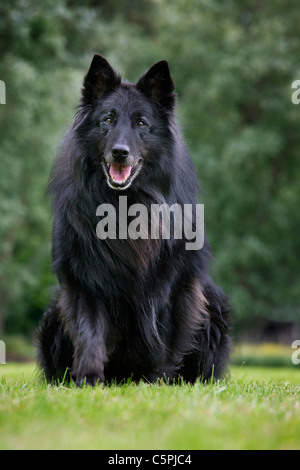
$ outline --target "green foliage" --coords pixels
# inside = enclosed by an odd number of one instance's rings
[[[188,3],[180,1],[168,3],[168,15],[161,16],[164,44],[169,44],[168,56],[174,66],[180,102],[181,121],[204,187],[205,217],[208,232],[215,256],[214,275],[231,295],[238,321],[248,320],[254,315],[267,316],[279,319],[300,319],[298,278],[299,264],[297,256],[300,252],[299,232],[300,222],[298,181],[300,169],[299,150],[300,141],[297,130],[300,114],[300,109],[291,103],[291,83],[299,74],[299,37],[297,33],[297,18],[296,3],[279,1],[266,4],[247,2],[233,2],[193,1]],[[177,31],[172,40],[172,32]]]
[[[50,269],[51,216],[49,203],[44,196],[49,170],[65,128],[72,120],[80,92],[82,79],[95,52],[104,54],[126,78],[136,81],[142,71],[158,60],[165,58],[169,61],[177,87],[180,121],[184,135],[193,156],[203,187],[206,227],[215,257],[213,274],[231,297],[238,323],[249,322],[254,315],[283,319],[299,319],[300,290],[298,285],[300,212],[298,208],[300,165],[300,139],[298,129],[300,108],[291,103],[291,83],[300,77],[299,59],[300,41],[298,30],[299,10],[297,1],[276,0],[272,2],[197,0],[146,0],[128,3],[109,1],[104,2],[68,0],[36,2],[32,0],[14,0],[0,4],[0,79],[5,81],[7,92],[6,105],[0,105],[0,206],[1,214],[0,237],[0,332],[5,317],[6,329],[11,331],[30,330],[36,325],[49,296],[49,288],[54,281]]]

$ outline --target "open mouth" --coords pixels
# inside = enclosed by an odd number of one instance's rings
[[[134,177],[137,173],[138,168],[141,166],[139,162],[133,165],[117,164],[111,164],[105,163],[105,168],[109,185],[115,189],[125,189],[129,187]]]

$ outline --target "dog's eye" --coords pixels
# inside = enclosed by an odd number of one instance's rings
[[[146,125],[145,121],[141,120],[140,119],[137,123],[138,128],[139,127],[142,127]]]
[[[108,117],[104,119],[104,122],[107,124],[112,124],[113,120],[112,122],[112,118]]]

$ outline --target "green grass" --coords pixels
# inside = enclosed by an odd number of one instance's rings
[[[269,343],[257,344],[251,344],[243,343],[241,344],[235,345],[234,352],[232,356],[232,363],[236,365],[249,365],[254,366],[277,367],[289,367],[293,368],[295,367],[291,359],[291,357],[293,350],[290,346]]]
[[[39,380],[32,364],[8,364],[0,366],[0,449],[153,449],[157,450],[172,449],[300,449],[300,367],[286,368],[232,367],[230,375],[226,380],[218,383],[205,385],[198,383],[193,386],[185,385],[177,386],[138,384],[129,384],[118,386],[78,389],[74,387],[49,386]]]

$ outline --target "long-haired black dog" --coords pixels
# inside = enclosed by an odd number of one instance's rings
[[[180,377],[192,382],[199,378],[206,380],[213,376],[220,377],[228,361],[230,342],[228,331],[229,311],[226,297],[207,274],[208,262],[210,255],[206,239],[201,249],[187,251],[184,237],[132,238],[128,237],[99,239],[95,231],[98,224],[97,207],[102,204],[112,204],[118,211],[120,195],[127,196],[127,205],[141,203],[150,210],[151,204],[192,204],[195,208],[197,201],[198,183],[192,163],[177,126],[174,112],[175,104],[174,84],[166,61],[158,62],[134,84],[123,82],[102,56],[95,55],[84,81],[81,102],[73,125],[64,139],[57,159],[54,165],[49,186],[53,201],[54,222],[53,231],[53,268],[59,282],[59,289],[55,299],[45,313],[39,330],[38,347],[39,363],[49,381],[57,381],[68,375],[78,384],[117,381],[130,377],[134,380],[144,379],[153,382],[161,378],[172,383]]]

